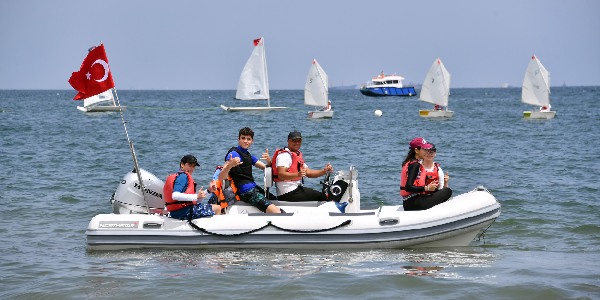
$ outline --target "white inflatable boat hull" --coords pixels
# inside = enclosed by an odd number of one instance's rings
[[[86,234],[89,250],[111,250],[137,248],[271,248],[316,249],[385,248],[466,246],[489,227],[500,214],[501,208],[496,198],[483,188],[478,188],[470,192],[456,196],[444,203],[424,211],[403,211],[401,205],[388,206],[367,210],[360,210],[360,194],[358,189],[357,172],[353,169],[349,172],[339,172],[333,182],[344,180],[351,183],[339,203],[348,203],[343,214],[334,201],[299,203],[273,202],[285,210],[286,214],[267,214],[260,212],[254,207],[240,201],[229,207],[226,214],[188,221],[169,218],[160,213],[161,209],[152,206],[159,206],[162,190],[161,181],[154,177],[146,181],[152,174],[142,170],[147,198],[156,197],[148,205],[152,214],[135,212],[123,213],[123,199],[113,199],[113,203],[121,203],[112,214],[99,214],[90,221]],[[117,190],[132,186],[126,176]]]

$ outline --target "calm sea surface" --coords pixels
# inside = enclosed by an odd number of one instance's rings
[[[558,87],[553,89],[552,102],[557,118],[539,121],[521,119],[522,111],[531,107],[520,103],[520,89],[453,89],[449,104],[455,115],[451,120],[429,120],[418,117],[418,109],[431,107],[415,98],[365,98],[356,90],[335,90],[330,93],[336,116],[330,120],[307,120],[302,91],[272,91],[272,105],[290,107],[284,111],[265,113],[226,113],[217,106],[258,106],[265,102],[233,100],[234,91],[119,91],[119,98],[128,108],[124,115],[141,167],[162,178],[177,169],[180,156],[193,152],[203,164],[193,177],[206,184],[215,166],[221,162],[228,148],[236,145],[238,128],[249,126],[256,132],[253,154],[285,146],[288,131],[301,129],[304,139],[302,150],[310,166],[318,168],[330,161],[337,170],[358,167],[362,205],[398,204],[400,166],[412,137],[423,136],[438,147],[438,160],[450,175],[450,185],[457,195],[483,184],[502,203],[502,214],[487,232],[484,240],[474,241],[470,247],[397,250],[282,251],[278,250],[151,250],[95,252],[86,250],[85,230],[93,215],[110,212],[109,199],[123,176],[132,169],[132,159],[119,113],[84,114],[75,108],[83,103],[70,100],[75,91],[0,91],[0,253],[0,299],[245,299],[387,299],[412,298],[471,299],[600,299],[600,87]],[[311,178],[307,185],[316,187],[319,180]],[[373,116],[376,109],[383,110],[383,117]]]

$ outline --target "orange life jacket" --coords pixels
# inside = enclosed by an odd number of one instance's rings
[[[229,206],[226,196],[224,192],[224,189],[231,187],[232,191],[235,195],[236,200],[239,202],[240,198],[238,194],[238,190],[233,181],[231,177],[231,176],[228,175],[227,179],[223,180],[216,180],[216,189],[214,192],[217,197],[219,201],[218,204],[222,207],[220,208],[225,208]],[[223,166],[217,166],[215,171],[224,169],[223,168]]]
[[[408,167],[414,163],[419,163],[419,171],[417,176],[415,180],[412,185],[415,186],[420,186],[424,187],[435,180],[439,180],[439,171],[438,173],[439,164],[434,162],[434,168],[430,171],[426,171],[422,165],[420,164],[418,160],[413,160],[408,162],[402,167],[401,180],[401,184],[400,195],[405,198],[411,196],[419,194],[429,194],[435,191],[426,191],[419,193],[409,192],[405,190],[408,173]]]
[[[278,178],[278,170],[276,164],[276,160],[278,155],[283,152],[287,152],[291,155],[292,161],[291,166],[287,170],[288,172],[293,173],[299,173],[300,169],[304,164],[303,156],[301,152],[296,153],[291,151],[286,147],[282,149],[277,149],[275,152],[271,161],[275,165],[272,169],[273,180],[274,182],[285,181]],[[297,181],[302,179],[302,176],[297,177],[286,181]]]
[[[188,172],[178,171],[177,173],[171,174],[167,178],[165,184],[163,188],[163,195],[165,200],[167,211],[175,211],[191,205],[194,205],[196,201],[179,201],[172,198],[175,180],[179,174],[184,173],[188,176],[188,184],[186,190],[182,193],[189,194],[196,194],[196,184],[192,177]]]

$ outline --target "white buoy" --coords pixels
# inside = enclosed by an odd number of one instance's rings
[[[375,110],[374,113],[374,115],[378,117],[382,116],[382,111],[378,109],[379,110]]]

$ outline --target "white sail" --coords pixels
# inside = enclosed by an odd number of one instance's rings
[[[305,105],[317,106],[322,107],[326,107],[328,103],[328,76],[321,67],[315,59],[313,62],[309,70],[304,90],[304,101]]]
[[[266,57],[264,45],[264,38],[261,38],[254,40],[254,49],[241,74],[238,84],[235,98],[242,100],[269,100],[269,94],[268,79]]]
[[[438,58],[433,63],[424,80],[420,94],[420,100],[445,107],[448,107],[448,99],[450,91],[450,78],[451,76],[440,59]]]
[[[88,107],[102,105],[109,105],[113,106],[116,105],[115,102],[114,97],[113,99],[112,89],[110,89],[100,94],[90,97],[84,99],[84,107]]]
[[[534,54],[529,63],[523,80],[521,101],[524,103],[539,106],[548,106],[550,98],[550,74],[540,62]]]

